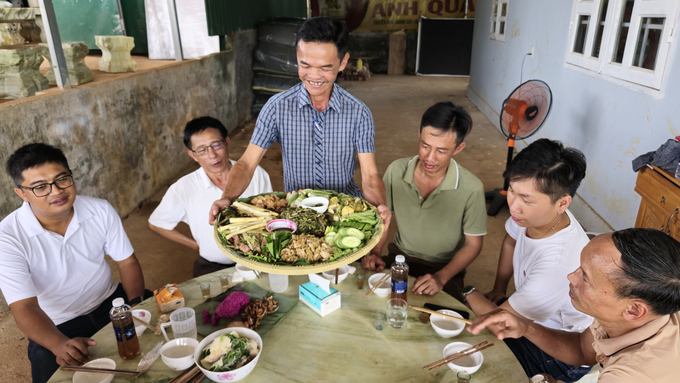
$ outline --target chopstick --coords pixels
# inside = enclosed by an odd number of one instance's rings
[[[111,374],[115,375],[138,376],[140,375],[140,372],[134,371],[124,370],[108,369],[91,367],[77,366],[62,366],[59,368],[63,371],[83,372],[94,373]]]
[[[338,282],[338,277],[339,269],[335,269],[335,283],[337,286]]]
[[[440,363],[448,359],[456,356],[469,351],[478,347],[485,346],[488,342],[489,341],[484,341],[480,343],[472,346],[466,349],[460,351],[456,353],[439,360],[432,363],[423,367],[423,369],[431,367]]]
[[[257,270],[254,270],[253,268],[253,270],[255,274],[258,279],[262,279],[261,273]]]
[[[487,343],[486,341],[467,349],[452,355],[432,364],[435,364],[427,369],[430,371],[434,370],[450,363],[468,356],[470,356],[487,348],[494,346],[493,343],[480,347],[478,346]]]
[[[473,323],[472,321],[457,317],[449,315],[435,311],[423,308],[411,306],[409,305],[410,308],[414,310],[431,314],[440,316],[457,321],[462,322],[469,325]]]
[[[169,383],[188,383],[200,373],[202,374],[198,366],[194,366],[193,368],[185,370],[185,371],[168,382]]]
[[[366,294],[366,296],[368,296],[372,293],[387,280],[390,276],[390,274],[385,273],[385,274]]]
[[[133,320],[143,325],[151,330],[155,332],[157,331],[156,327],[150,325],[139,318],[138,318],[133,315]]]
[[[203,372],[199,372],[195,377],[194,379],[187,383],[198,383],[202,381],[205,376]]]

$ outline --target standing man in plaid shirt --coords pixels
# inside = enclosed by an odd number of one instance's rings
[[[387,228],[391,215],[386,205],[385,186],[377,170],[374,142],[375,130],[371,112],[363,103],[335,84],[338,73],[344,69],[349,59],[347,44],[349,33],[345,24],[327,17],[310,18],[302,25],[297,34],[297,49],[298,71],[302,83],[271,98],[262,109],[249,145],[243,155],[231,170],[221,199],[212,204],[209,221],[212,225],[220,210],[232,203],[247,187],[255,169],[272,143],[279,142],[282,150],[284,169],[284,190],[289,191],[308,188],[319,189],[330,189],[361,197],[362,193],[352,179],[356,168],[355,150],[357,152],[361,169],[363,190],[367,201],[377,206]],[[382,248],[379,244],[375,250],[378,254]]]

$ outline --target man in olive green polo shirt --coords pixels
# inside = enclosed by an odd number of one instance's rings
[[[456,162],[453,157],[465,148],[464,138],[470,132],[472,125],[471,117],[464,109],[449,102],[440,102],[429,108],[423,116],[419,133],[419,154],[415,157],[396,160],[388,168],[383,178],[386,187],[387,205],[394,213],[399,226],[394,242],[388,246],[389,256],[382,258],[379,253],[382,244],[377,245],[374,253],[362,258],[363,268],[379,271],[393,262],[396,255],[403,254],[410,269],[409,274],[417,278],[412,289],[414,293],[432,295],[442,290],[463,302],[461,291],[466,267],[479,255],[487,228],[487,219],[483,185],[479,179]]]

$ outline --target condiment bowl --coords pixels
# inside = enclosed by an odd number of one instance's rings
[[[132,315],[141,320],[149,324],[151,319],[151,314],[149,311],[141,309],[135,309],[137,310],[132,310]],[[138,336],[142,334],[148,328],[145,326],[137,323],[135,329]]]
[[[385,297],[389,295],[391,291],[391,276],[384,281],[382,287],[379,287],[374,290],[374,294],[375,294],[381,297]],[[374,285],[378,283],[387,273],[377,273],[372,275],[372,276],[368,278],[369,286],[372,289]]]
[[[73,376],[73,383],[108,383],[112,381],[115,375],[111,374],[105,374],[85,372],[76,372]],[[106,358],[101,358],[90,361],[82,366],[89,367],[111,369],[116,369],[116,363],[112,359]]]
[[[444,338],[450,338],[459,335],[463,330],[465,326],[464,323],[436,315],[430,315],[430,324],[437,334]],[[463,319],[461,315],[456,312],[449,310],[442,309],[436,311],[438,312]]]
[[[282,231],[288,231],[294,233],[297,229],[297,225],[292,221],[285,219],[277,219],[271,221],[267,223],[266,227],[269,232]]]
[[[194,352],[200,344],[196,339],[190,338],[178,338],[170,341],[161,347],[161,358],[168,367],[174,370],[184,370],[192,366],[194,361]]]
[[[321,214],[325,213],[327,209],[329,204],[329,199],[322,197],[309,197],[302,201],[300,206],[303,208],[307,208],[315,210],[317,213]]]
[[[450,369],[454,371],[464,371],[471,374],[479,370],[483,362],[483,356],[481,352],[477,352],[473,354],[447,364]],[[471,347],[473,345],[463,342],[453,342],[445,346],[443,352],[443,357],[447,357]]]
[[[229,381],[231,382],[240,380],[246,377],[255,367],[262,352],[263,343],[261,338],[255,331],[241,327],[235,327],[219,330],[209,335],[202,340],[194,353],[194,362],[209,379],[215,382],[220,382]],[[259,352],[255,358],[243,366],[232,371],[220,372],[216,372],[205,369],[200,363],[202,354],[202,350],[210,346],[214,339],[224,334],[228,334],[232,332],[236,332],[241,337],[255,340],[258,344]]]
[[[247,280],[251,280],[256,278],[256,275],[254,271],[240,264],[236,264],[235,268],[243,278],[243,279]]]
[[[338,283],[339,283],[346,279],[349,273],[349,267],[345,266],[343,266],[336,270],[338,270]],[[335,269],[327,271],[323,272],[322,273],[323,277],[330,280],[333,285],[335,282]]]

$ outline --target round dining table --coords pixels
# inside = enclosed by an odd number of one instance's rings
[[[452,342],[465,342],[472,345],[487,341],[495,345],[482,351],[484,361],[480,369],[472,375],[471,383],[500,382],[524,383],[529,381],[521,366],[507,346],[486,329],[476,336],[465,330],[456,337],[446,339],[438,335],[429,324],[419,321],[420,312],[409,309],[406,324],[403,328],[391,328],[386,321],[383,330],[376,330],[373,319],[376,313],[385,313],[388,297],[381,297],[374,294],[367,296],[368,284],[361,290],[356,287],[354,278],[351,274],[346,280],[331,286],[341,292],[341,308],[322,317],[300,301],[274,328],[262,335],[263,344],[261,356],[253,371],[241,381],[249,382],[456,382],[456,373],[446,366],[430,371],[422,367],[443,358],[443,347]],[[105,326],[92,337],[98,344],[90,349],[91,359],[110,358],[116,362],[116,369],[134,371],[141,359],[141,355],[132,360],[124,360],[119,357],[112,326]],[[211,284],[211,297],[222,293],[219,276],[226,273],[232,276],[234,267],[189,280],[178,285],[185,299],[185,307],[194,307],[204,302],[199,285],[206,282]],[[181,373],[168,368],[159,357],[148,371],[138,377],[116,375],[112,382],[166,382]],[[469,311],[464,305],[443,291],[433,295],[415,295],[408,291],[408,304],[421,307],[426,303]],[[139,338],[142,355],[149,351],[164,338],[147,329]],[[298,286],[309,281],[309,276],[289,276],[289,287],[281,295],[298,299]],[[155,300],[151,297],[134,308],[149,310],[152,315],[151,325],[155,325],[160,312]],[[50,383],[72,382],[74,372],[57,371],[50,379]],[[262,272],[262,278],[250,280],[266,290],[270,290],[268,275]],[[373,273],[362,268],[359,263],[354,263],[356,273],[365,274],[367,279]],[[414,280],[411,276],[408,283],[411,289]],[[199,341],[204,337],[198,334]]]

